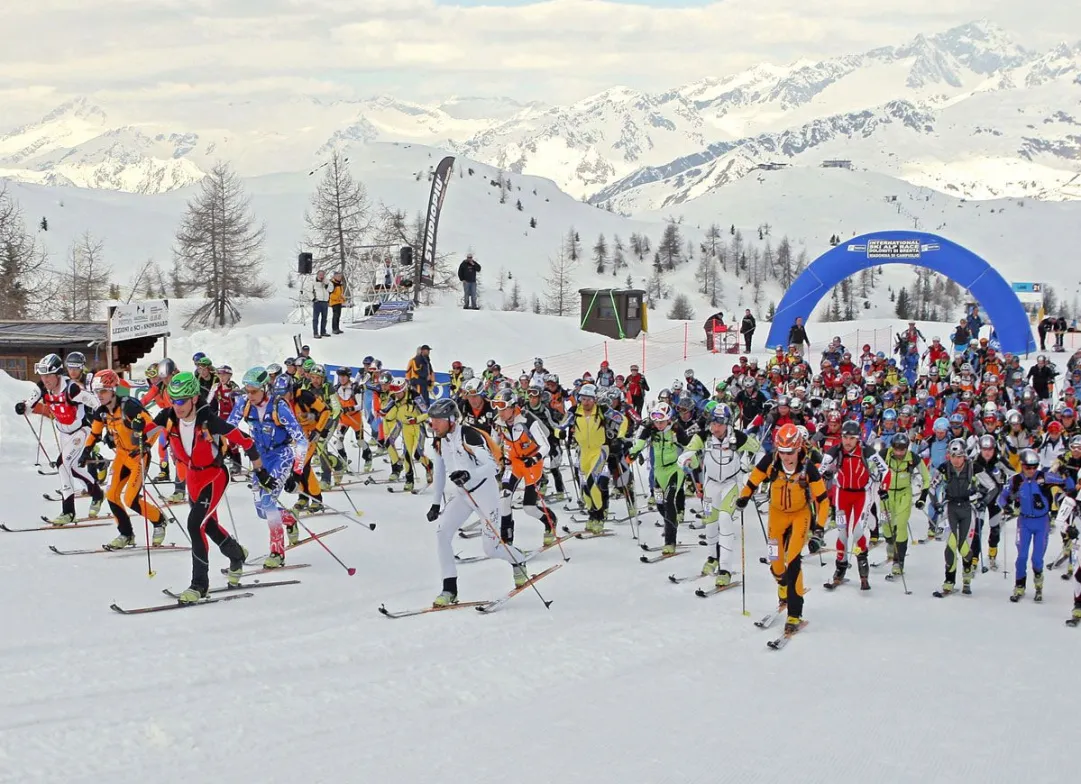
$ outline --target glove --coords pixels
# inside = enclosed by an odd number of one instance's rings
[[[440,508],[438,504],[433,504],[429,509],[426,515],[428,522],[434,522],[439,516],[440,512]]]
[[[460,487],[464,486],[469,481],[471,477],[469,472],[465,470],[457,470],[448,475],[451,482]]]
[[[255,473],[256,477],[260,486],[272,493],[277,489],[278,485],[277,481],[269,472],[265,467],[258,469]]]
[[[918,499],[915,503],[915,508],[919,510],[923,510],[926,504],[927,491],[921,493]]]
[[[24,401],[20,401],[15,404],[15,413],[20,416],[25,415],[26,411],[26,404]]]
[[[283,490],[288,493],[293,493],[296,491],[299,479],[299,475],[295,473],[291,473],[283,485]]]
[[[645,461],[645,457],[643,452],[639,452],[636,456],[637,462],[638,460],[639,465],[644,465]]]
[[[79,467],[84,467],[90,458],[91,454],[91,448],[85,446],[80,455],[78,463]]]
[[[529,456],[522,459],[522,463],[526,468],[530,468],[534,466],[539,462],[539,458],[535,456]]]
[[[137,453],[144,451],[146,445],[145,440],[145,433],[141,430],[132,430],[132,442],[134,450]]]
[[[880,489],[878,492],[878,497],[883,501],[887,501],[889,496],[888,490],[884,489]]]
[[[739,509],[744,509],[748,506],[750,499],[749,497],[738,497],[735,502],[735,506]]]
[[[812,526],[812,534],[808,544],[808,549],[811,554],[816,554],[823,548],[824,542],[824,532],[822,528],[818,526]]]

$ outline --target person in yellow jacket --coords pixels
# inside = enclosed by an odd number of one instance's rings
[[[389,386],[389,399],[384,405],[382,410],[385,438],[392,461],[392,479],[396,478],[401,469],[401,462],[396,459],[394,443],[400,435],[403,442],[406,467],[405,482],[403,492],[414,492],[415,464],[419,461],[426,471],[427,485],[433,482],[433,464],[420,448],[423,436],[422,425],[429,418],[419,403],[419,394],[409,387],[400,379],[394,379]]]
[[[152,546],[160,546],[164,541],[166,530],[159,507],[147,499],[143,490],[151,455],[146,444],[156,436],[156,429],[151,416],[136,398],[116,395],[121,383],[115,370],[108,369],[97,372],[93,380],[93,389],[101,405],[91,413],[91,431],[84,448],[84,454],[88,454],[106,431],[115,451],[111,480],[105,496],[117,521],[118,536],[103,547],[108,550],[118,550],[135,545],[135,539],[130,518],[125,507],[145,517],[153,526]]]
[[[337,271],[333,273],[330,284],[330,292],[328,302],[332,312],[332,333],[336,335],[344,333],[340,328],[341,311],[347,300],[344,277],[342,271]]]
[[[302,494],[293,508],[294,512],[320,513],[323,509],[321,484],[312,466],[312,461],[317,452],[319,444],[329,436],[331,428],[331,410],[318,395],[308,389],[297,389],[289,385],[283,385],[282,397],[289,403],[300,426],[308,440],[308,446],[301,471],[290,475],[283,489],[287,492],[296,492],[298,488]]]
[[[804,593],[801,552],[805,544],[809,545],[810,552],[815,553],[822,548],[823,524],[828,518],[830,507],[825,483],[818,470],[809,460],[803,449],[803,437],[796,425],[788,423],[779,428],[774,438],[774,454],[767,453],[753,469],[736,502],[738,509],[745,509],[759,485],[769,481],[768,550],[771,571],[778,584],[779,609],[787,607],[786,635],[794,633],[801,627]]]
[[[582,498],[588,512],[589,520],[586,525],[586,531],[595,535],[603,534],[609,479],[607,473],[608,443],[604,417],[597,404],[597,390],[593,384],[584,384],[577,394],[577,400],[569,415],[573,436],[579,450],[578,480],[581,488]]]

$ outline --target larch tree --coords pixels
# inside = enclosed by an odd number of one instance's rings
[[[549,267],[549,274],[544,280],[546,285],[545,302],[545,310],[548,314],[560,316],[571,315],[574,311],[575,301],[577,294],[573,279],[573,273],[575,262],[571,260],[565,249],[561,248],[556,258],[550,260]]]
[[[241,316],[238,304],[248,298],[266,298],[273,288],[261,279],[265,227],[257,225],[240,178],[224,163],[218,163],[201,182],[199,190],[189,201],[176,236],[174,251],[182,284],[190,290],[201,290],[208,301],[193,311],[184,323],[186,329],[195,325],[226,326],[237,323]]]
[[[311,198],[309,208],[305,210],[306,248],[312,253],[317,268],[341,271],[349,287],[357,285],[358,266],[361,256],[361,251],[373,222],[371,205],[364,185],[353,178],[346,159],[335,150],[325,165],[323,176]]]
[[[68,302],[68,313],[71,320],[90,321],[95,318],[95,304],[108,297],[112,268],[104,262],[104,243],[87,230],[73,242],[68,255],[68,272],[65,276],[64,287]]]
[[[597,273],[603,274],[606,270],[608,262],[608,248],[606,240],[603,234],[600,234],[596,242],[593,247],[593,257]]]
[[[58,282],[55,275],[48,270],[48,255],[29,232],[23,218],[21,208],[4,188],[0,188],[0,318],[11,320],[28,320],[38,318],[57,318],[57,304],[54,300],[58,292]]]

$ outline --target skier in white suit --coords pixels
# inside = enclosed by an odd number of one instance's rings
[[[710,434],[703,439],[703,435],[694,435],[676,462],[687,472],[701,468],[703,485],[702,490],[703,515],[709,556],[703,567],[702,574],[716,574],[716,587],[725,587],[732,582],[732,565],[736,547],[736,526],[733,515],[740,485],[739,478],[760,447],[760,443],[754,438],[732,427],[732,413],[728,405],[717,405],[710,417]]]
[[[518,549],[501,541],[497,526],[500,519],[500,486],[497,477],[497,457],[500,449],[489,436],[478,429],[459,423],[459,409],[451,399],[443,398],[433,402],[427,413],[435,436],[435,481],[433,493],[436,498],[442,498],[448,477],[457,488],[441,511],[439,503],[434,503],[426,515],[431,523],[438,519],[437,546],[444,587],[433,603],[436,608],[458,603],[457,569],[453,551],[454,537],[460,528],[474,512],[482,519],[483,552],[490,557],[504,560],[512,564],[515,586],[520,587],[530,580],[525,565],[526,556]]]

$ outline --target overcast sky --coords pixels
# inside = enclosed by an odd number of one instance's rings
[[[95,0],[0,0],[0,129],[35,118],[70,97],[89,94],[106,107],[242,96],[312,95],[354,97],[385,93],[408,100],[428,101],[454,95],[504,96],[564,103],[617,84],[657,90],[709,76],[720,76],[767,59],[775,63],[863,51],[876,46],[901,44],[919,32],[932,33],[981,17],[1002,26],[1024,47],[1045,48],[1063,40],[1081,41],[1081,3],[1062,0],[741,0],[545,0]]]

